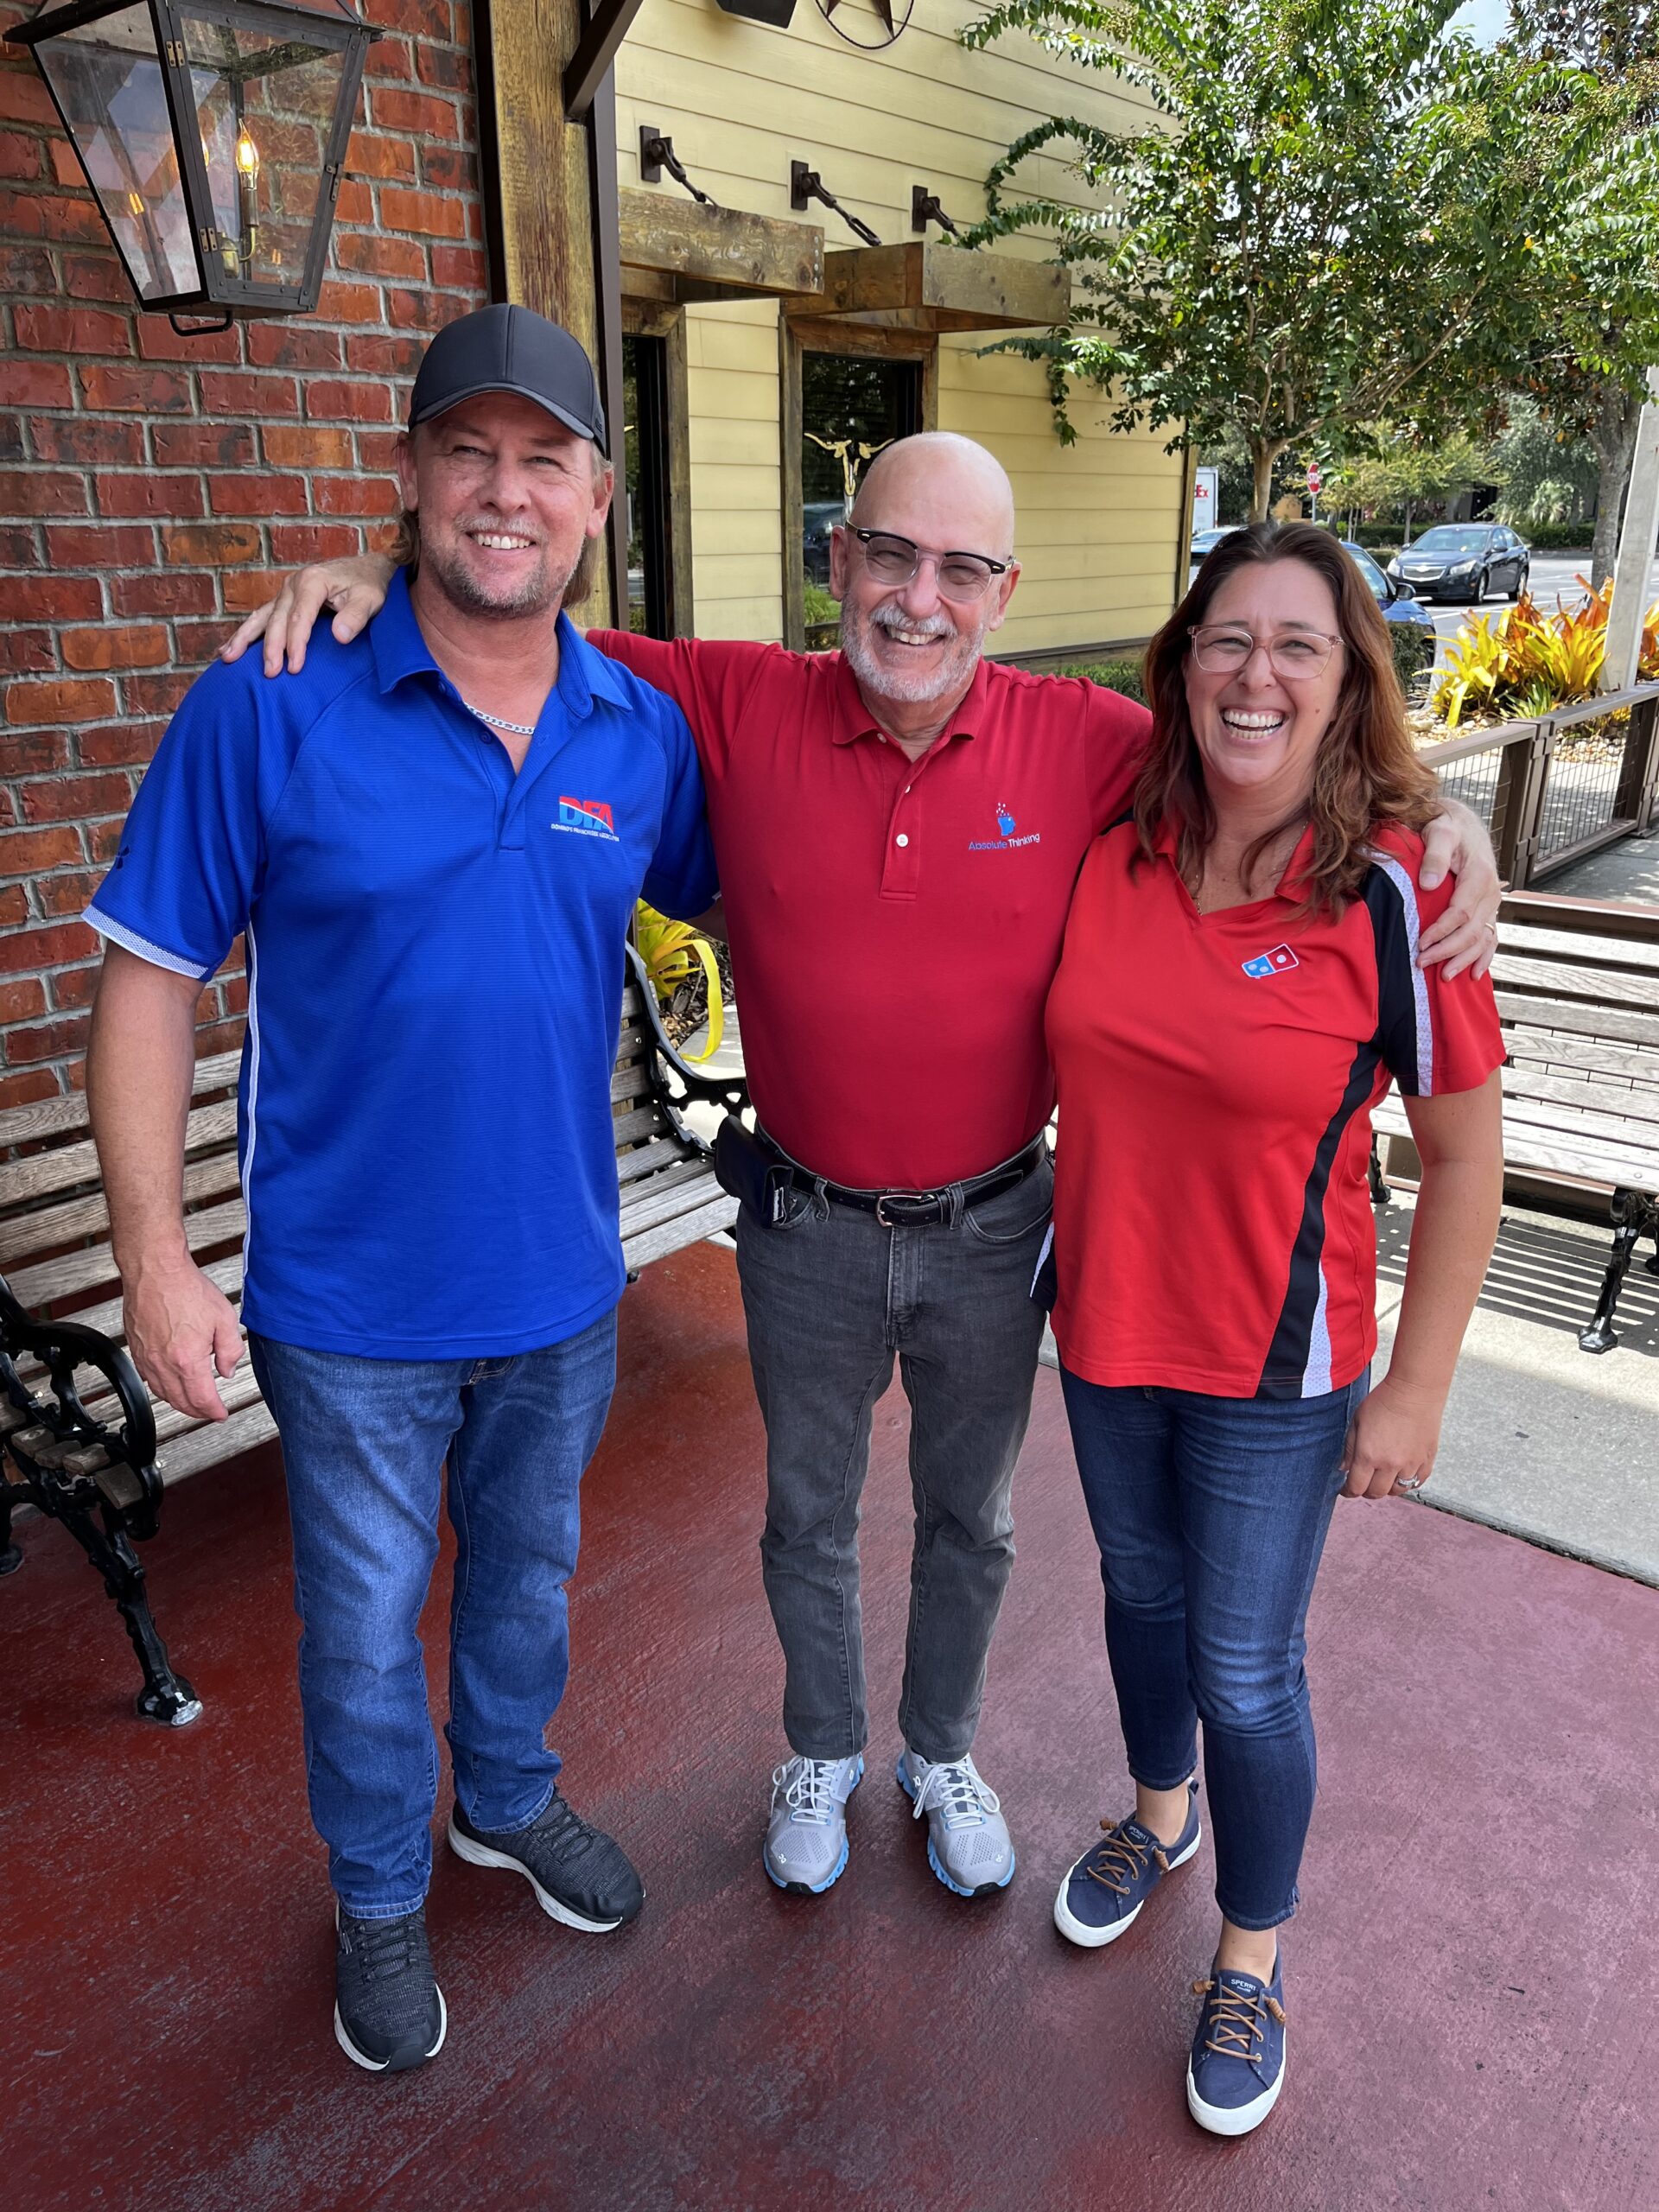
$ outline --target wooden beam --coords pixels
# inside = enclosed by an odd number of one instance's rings
[[[626,189],[620,194],[620,252],[623,266],[675,278],[677,298],[687,298],[691,285],[711,288],[700,293],[704,298],[815,293],[823,283],[824,258],[822,230],[815,226],[721,208],[711,209],[664,193]]]
[[[1070,273],[1058,266],[923,241],[831,251],[824,256],[824,279],[819,294],[790,301],[789,312],[805,315],[880,316],[893,327],[941,331],[1052,326],[1065,320],[1070,307]]]
[[[563,79],[565,115],[572,123],[584,120],[644,0],[597,0]]]

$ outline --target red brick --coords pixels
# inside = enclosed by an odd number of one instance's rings
[[[18,1065],[54,1058],[72,1051],[83,1049],[90,1019],[83,1013],[38,1026],[14,1028],[6,1033],[7,1059]]]
[[[365,77],[412,81],[414,72],[413,57],[408,41],[401,38],[384,36],[369,51],[365,62]]]
[[[11,240],[47,238],[44,195],[36,190],[0,188],[0,233]]]
[[[69,763],[69,740],[67,731],[55,728],[31,730],[0,737],[0,757],[6,772],[19,779],[57,772]]]
[[[275,319],[250,325],[245,336],[250,363],[259,367],[327,368],[340,369],[342,355],[340,334],[307,321]]]
[[[347,366],[353,371],[378,375],[413,378],[423,351],[421,342],[414,338],[377,334],[347,334],[346,347]]]
[[[200,372],[200,382],[204,412],[213,415],[229,415],[241,420],[256,420],[266,415],[293,416],[299,412],[298,391],[293,379],[272,375],[207,370]]]
[[[99,472],[95,478],[99,512],[107,516],[194,517],[203,512],[202,486],[198,476],[177,474],[111,474]]]
[[[363,469],[390,474],[394,468],[396,450],[403,433],[391,430],[381,431],[360,429],[355,434],[358,463]]]
[[[251,465],[256,457],[252,429],[246,425],[226,423],[207,424],[191,423],[156,425],[151,432],[153,460],[161,467],[235,467]]]
[[[193,669],[204,669],[234,631],[238,618],[233,613],[200,620],[180,621],[175,626],[179,661]],[[276,587],[267,572],[260,572],[266,581],[266,597],[272,596]]]
[[[465,92],[471,90],[471,69],[467,57],[454,49],[423,43],[416,45],[416,54],[417,73],[422,82],[435,87]]]
[[[221,999],[227,1014],[245,1014],[248,1002],[248,986],[245,974],[225,978],[221,982]]]
[[[36,541],[33,527],[25,524],[0,524],[0,569],[15,569],[35,567],[37,563]]]
[[[189,411],[192,404],[188,377],[180,372],[147,368],[92,365],[79,370],[80,386],[88,406],[116,411],[140,411],[147,413],[181,413]]]
[[[49,1069],[36,1069],[29,1071],[0,1077],[0,1108],[36,1103],[60,1095],[58,1084]]]
[[[60,643],[66,666],[81,672],[163,665],[170,658],[167,632],[161,625],[129,625],[105,624],[93,627],[67,629],[60,633]]]
[[[51,631],[37,628],[10,628],[0,630],[0,671],[13,674],[55,672],[57,665]]]
[[[421,173],[423,182],[429,188],[443,190],[475,190],[476,175],[473,154],[467,149],[427,145],[421,148]]]
[[[364,550],[387,558],[391,558],[400,533],[400,524],[393,519],[367,525],[364,532]]]
[[[273,598],[284,578],[279,570],[263,569],[226,571],[219,579],[222,606],[225,613],[238,619]],[[358,549],[354,542],[347,550],[354,553]]]
[[[146,314],[138,319],[138,348],[145,359],[180,361],[194,365],[236,364],[241,359],[241,334],[238,325],[222,332],[176,333],[164,316]]]
[[[341,184],[335,202],[335,220],[338,225],[360,226],[372,224],[376,219],[372,189],[366,182],[347,177]]]
[[[10,576],[0,582],[0,601],[9,619],[59,621],[73,619],[102,616],[103,604],[99,582],[93,577],[39,575]]]
[[[401,503],[397,485],[390,479],[378,477],[320,476],[313,480],[313,494],[318,513],[358,517],[378,517],[396,514]]]
[[[434,283],[449,289],[462,289],[481,296],[486,287],[486,260],[481,249],[476,246],[454,246],[435,244],[430,251]]]
[[[128,766],[146,763],[152,756],[167,724],[162,720],[115,723],[83,733],[77,738],[77,749],[83,766]]]
[[[199,572],[146,572],[111,578],[112,612],[120,616],[165,616],[197,614],[211,611],[216,602],[213,578]]]
[[[42,173],[43,141],[19,131],[8,130],[0,131],[0,177],[10,181],[32,181],[39,179]]]
[[[24,820],[32,823],[78,821],[127,811],[132,796],[130,782],[124,774],[111,772],[52,776],[35,779],[22,788]]]
[[[68,408],[74,403],[68,368],[60,364],[10,359],[0,362],[0,405],[18,407],[52,406]]]
[[[308,385],[306,393],[307,412],[311,420],[331,419],[382,423],[391,419],[391,396],[384,384],[315,380]]]
[[[83,252],[66,255],[63,259],[63,295],[75,300],[97,299],[120,304],[133,311],[135,304],[132,289],[115,254]]]
[[[57,969],[51,976],[51,1001],[54,1012],[85,1007],[92,1004],[98,988],[99,968],[95,965]],[[95,889],[96,877],[91,880]]]
[[[265,461],[280,469],[341,469],[353,467],[353,439],[349,429],[307,426],[270,426],[262,433]]]
[[[209,501],[213,513],[264,518],[281,514],[302,515],[308,512],[305,478],[293,475],[228,474],[213,476],[209,480]]]
[[[0,888],[0,928],[13,928],[29,919],[28,895],[25,887],[20,884]]]
[[[0,412],[0,461],[22,461],[24,457],[22,423],[16,416]]]
[[[97,354],[130,354],[133,349],[131,319],[105,309],[22,303],[13,311],[17,342],[30,351],[77,355]]]
[[[425,276],[427,265],[424,250],[412,240],[385,236],[375,232],[349,232],[337,235],[334,242],[334,257],[340,268],[380,276],[419,281]]]
[[[195,679],[188,671],[155,676],[131,676],[125,678],[123,686],[124,706],[130,714],[145,716],[171,716]]]
[[[84,1055],[59,1064],[55,1072],[60,1081],[66,1083],[69,1093],[84,1092],[86,1084],[86,1062]]]
[[[0,986],[0,1023],[9,1023],[32,1019],[45,1012],[46,1001],[45,992],[40,982],[32,978]]]
[[[79,195],[61,194],[41,200],[42,234],[49,239],[86,245],[105,242],[108,235],[97,204],[89,193]]]
[[[249,562],[260,557],[259,531],[251,524],[218,523],[192,527],[164,528],[162,532],[162,557],[169,566],[213,567]]]
[[[273,563],[283,566],[354,555],[361,550],[358,531],[340,524],[306,525],[273,524],[270,532]],[[264,597],[274,596],[277,587],[274,579]],[[261,599],[255,599],[251,604],[263,603]],[[226,588],[232,580],[225,579]]]
[[[54,181],[60,187],[86,188],[86,174],[67,139],[58,137],[50,142],[51,162],[50,168]]]
[[[327,281],[321,289],[318,315],[329,321],[360,324],[378,324],[383,319],[383,297],[375,285]]]
[[[432,331],[470,309],[472,303],[465,298],[394,289],[387,293],[388,321],[401,328]]]
[[[81,865],[86,858],[77,830],[68,825],[39,830],[22,830],[0,835],[0,876],[10,878],[40,873],[51,868]]]
[[[416,42],[417,56],[423,41],[452,47],[454,43],[454,26],[448,0],[399,0],[397,14],[397,26]]]
[[[416,137],[430,137],[454,141],[461,137],[461,122],[455,104],[448,99],[378,83],[367,93],[373,124],[384,130],[407,131]]]
[[[200,1026],[195,1033],[195,1044],[199,1057],[240,1047],[245,1029],[243,1021],[238,1019]]]
[[[79,464],[89,467],[114,464],[141,465],[144,460],[143,435],[140,426],[131,422],[114,423],[82,416],[71,417],[36,416],[30,419],[30,435],[35,456],[43,461]]]
[[[28,683],[14,683],[6,687],[6,721],[16,727],[94,721],[109,717],[116,710],[113,686],[105,679]],[[0,760],[10,761],[13,741],[0,744]]]
[[[466,233],[466,209],[463,200],[389,185],[383,187],[380,194],[381,221],[391,229],[451,238],[463,238]],[[389,270],[384,273],[400,274],[404,272]]]
[[[0,512],[13,517],[84,514],[88,511],[86,483],[81,476],[66,472],[32,468],[0,470]]]
[[[359,130],[351,137],[345,167],[348,175],[413,182],[416,174],[416,152],[407,140],[374,136]]]
[[[56,295],[60,288],[50,252],[43,247],[8,246],[0,249],[0,289],[13,294],[38,294]]]
[[[31,62],[23,67],[0,71],[0,117],[9,121],[43,124],[54,130],[60,130],[56,111],[44,83]]]
[[[86,906],[101,878],[99,871],[65,871],[36,879],[33,890],[38,912],[42,918],[78,914]]]
[[[100,569],[149,564],[153,556],[153,536],[148,526],[113,524],[49,524],[45,531],[48,558],[55,569],[92,568]]]
[[[83,832],[94,861],[106,865],[115,858],[119,848],[124,827],[124,817],[117,817],[98,823],[83,825]]]

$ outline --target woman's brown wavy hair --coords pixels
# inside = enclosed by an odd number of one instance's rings
[[[1436,781],[1412,748],[1384,619],[1357,564],[1335,537],[1309,524],[1261,523],[1231,532],[1211,550],[1185,596],[1146,650],[1145,690],[1154,718],[1150,747],[1136,785],[1132,808],[1143,855],[1151,857],[1155,833],[1166,821],[1177,830],[1177,863],[1188,883],[1197,881],[1217,824],[1187,709],[1185,678],[1192,628],[1202,625],[1220,588],[1236,571],[1250,565],[1300,561],[1320,575],[1332,590],[1345,651],[1345,671],[1334,715],[1319,744],[1306,814],[1315,833],[1302,912],[1309,916],[1336,912],[1355,894],[1370,863],[1367,849],[1378,823],[1395,822],[1420,832],[1440,808]],[[1288,820],[1263,833],[1244,856],[1245,880],[1283,829]]]

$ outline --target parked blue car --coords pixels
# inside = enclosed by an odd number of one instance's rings
[[[1419,639],[1421,669],[1432,667],[1436,650],[1436,635],[1433,618],[1418,601],[1410,585],[1387,574],[1367,550],[1352,541],[1342,541],[1344,550],[1355,562],[1389,623],[1406,626]],[[1189,588],[1204,558],[1238,525],[1217,525],[1194,535],[1190,543]]]

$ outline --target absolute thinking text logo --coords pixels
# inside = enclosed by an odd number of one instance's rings
[[[1040,843],[1040,832],[1030,832],[1023,836],[1016,835],[1018,824],[1006,802],[999,802],[995,812],[998,835],[995,839],[969,842],[969,850],[1007,849]]]

